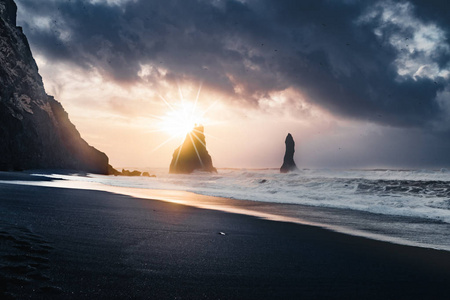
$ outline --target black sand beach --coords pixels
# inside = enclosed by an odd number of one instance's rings
[[[450,252],[403,246],[346,235],[311,226],[264,220],[253,217],[202,209],[159,201],[139,199],[107,192],[17,185],[0,183],[0,299],[254,299],[444,299],[450,292]],[[2,175],[3,179],[19,179]]]

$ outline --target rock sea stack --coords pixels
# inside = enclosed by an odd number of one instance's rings
[[[289,132],[285,140],[286,147],[283,164],[280,169],[281,174],[282,173],[288,173],[288,172],[297,170],[297,168],[293,158],[295,150],[295,143],[291,134]]]
[[[188,174],[196,170],[216,173],[218,171],[213,166],[211,157],[207,151],[203,126],[199,125],[186,135],[185,139],[182,145],[180,146],[174,151],[172,160],[170,166],[169,173]]]
[[[58,101],[46,94],[41,77],[38,72],[38,68],[32,54],[26,36],[22,33],[22,28],[16,26],[16,19],[17,7],[13,0],[0,0],[0,171],[7,171],[33,169],[62,169],[104,174],[109,174],[108,157],[84,141],[75,127],[70,121],[66,112]]]

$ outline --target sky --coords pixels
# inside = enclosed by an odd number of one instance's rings
[[[85,140],[109,156],[111,164],[116,167],[168,167],[174,150],[183,141],[183,133],[176,128],[184,117],[183,112],[196,117],[191,120],[204,124],[208,150],[216,167],[251,168],[280,167],[283,161],[285,136],[290,132],[296,143],[295,161],[300,168],[450,168],[450,4],[444,0],[377,1],[337,0],[320,1],[268,0],[16,0],[18,7],[18,25],[23,27],[44,82],[47,93],[60,101]]]

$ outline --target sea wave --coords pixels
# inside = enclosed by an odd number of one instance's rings
[[[168,174],[167,169],[148,169],[151,173],[156,174],[157,178],[135,177],[111,177],[92,175],[84,179],[110,185],[140,188],[182,190],[207,195],[245,200],[306,205],[311,206],[355,210],[385,215],[392,215],[427,219],[438,222],[450,223],[450,173],[447,169],[435,170],[301,170],[293,173],[282,174],[276,169],[250,170],[246,169],[221,169],[218,174],[196,173],[189,175],[180,175]]]

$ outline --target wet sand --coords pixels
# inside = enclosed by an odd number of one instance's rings
[[[450,252],[403,246],[342,234],[311,226],[265,220],[254,217],[191,207],[179,204],[138,198],[98,191],[18,185],[0,183],[0,299],[7,299],[272,299],[439,299],[447,297],[450,291]],[[0,179],[5,180],[8,176],[3,174]]]

